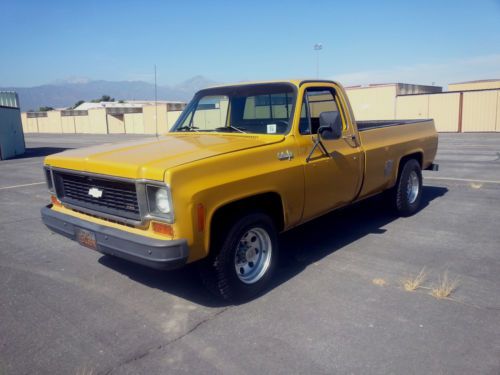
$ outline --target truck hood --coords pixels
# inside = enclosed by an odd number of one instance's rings
[[[111,143],[65,151],[61,153],[48,156],[45,160],[45,164],[53,167],[135,179],[146,179],[163,181],[165,171],[170,168],[203,159],[215,156],[282,141],[284,136],[278,135],[233,134],[189,133],[187,134],[173,134],[152,138],[148,138],[121,143],[111,144]]]

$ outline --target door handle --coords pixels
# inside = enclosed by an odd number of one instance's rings
[[[291,151],[287,150],[283,152],[278,152],[277,156],[280,161],[288,160],[289,161],[293,159],[294,155]]]

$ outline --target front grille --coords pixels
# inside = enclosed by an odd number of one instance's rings
[[[57,171],[53,172],[57,195],[61,202],[69,204],[73,206],[89,209],[96,212],[100,212],[123,218],[140,221],[141,218],[138,204],[136,188],[134,182],[118,181],[104,178]],[[91,191],[97,193],[102,192],[101,197],[90,195]]]

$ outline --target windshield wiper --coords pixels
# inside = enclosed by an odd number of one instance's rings
[[[178,128],[174,131],[192,131],[197,132],[199,128],[198,127],[190,126],[182,126]]]
[[[234,131],[242,133],[247,134],[247,132],[243,131],[244,128],[240,128],[230,125],[229,126],[223,127],[219,127],[215,129],[215,131],[219,131],[224,132],[228,130],[229,129],[234,130]]]

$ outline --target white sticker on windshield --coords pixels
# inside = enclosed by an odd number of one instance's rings
[[[272,134],[276,133],[277,126],[275,125],[277,124],[268,124],[267,127],[267,132],[268,134]]]

